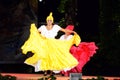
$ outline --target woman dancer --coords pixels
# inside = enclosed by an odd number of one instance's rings
[[[67,70],[65,70],[61,71],[61,74],[67,76],[69,76],[70,73],[81,73],[82,71],[82,69],[84,66],[96,52],[96,51],[98,48],[95,44],[95,42],[81,42],[81,44],[80,42],[78,46],[72,46],[70,50],[70,52],[78,61],[79,62],[78,65],[71,69]],[[74,36],[72,34],[68,32],[69,33],[66,33],[60,37],[60,40],[68,40],[72,38]],[[74,26],[73,25],[69,25],[65,28],[68,30],[73,30],[74,28]]]
[[[29,51],[31,51],[35,54],[33,56],[25,60],[25,63],[29,65],[31,65],[35,68],[35,72],[40,71],[45,71],[49,70],[54,71],[59,71],[63,70],[67,68],[71,68],[76,66],[78,63],[78,61],[71,55],[69,51],[71,46],[74,44],[78,45],[80,41],[80,39],[79,35],[76,34],[76,32],[69,30],[64,29],[60,27],[57,25],[53,25],[53,21],[52,13],[49,13],[51,14],[47,17],[46,22],[47,20],[47,25],[45,25],[41,26],[38,30],[33,22],[33,24],[31,24],[30,35],[28,39],[21,48],[23,53],[24,54],[25,54]],[[66,33],[66,32],[75,33],[75,35],[68,41],[64,40],[66,41],[57,40],[59,39],[54,39],[54,37],[58,34],[56,33],[60,30]],[[52,25],[50,25],[51,23]]]
[[[43,25],[38,28],[38,30],[41,33],[42,36],[46,37],[46,38],[55,38],[57,36],[58,31],[61,31],[66,33],[67,32],[68,33],[69,32],[69,33],[73,33],[75,31],[67,30],[60,27],[59,25],[56,24],[54,24],[54,18],[53,19],[52,12],[50,13],[49,16],[46,18],[46,25]],[[45,71],[44,75],[47,75],[47,71]],[[51,71],[51,73],[53,72]],[[37,69],[37,68],[36,68]],[[37,71],[37,70],[36,71]],[[39,70],[38,70],[39,71]]]

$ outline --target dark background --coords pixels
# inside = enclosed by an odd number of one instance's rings
[[[34,73],[34,68],[25,64],[24,65],[24,60],[29,56],[23,55],[22,56],[21,52],[20,48],[28,38],[29,36],[29,32],[30,24],[34,22],[38,25],[38,27],[42,24],[44,24],[46,20],[46,18],[52,10],[55,23],[58,23],[63,16],[64,18],[64,14],[58,12],[57,8],[60,2],[59,0],[43,0],[43,2],[39,2],[38,4],[37,11],[29,4],[29,0],[1,0],[0,3],[0,72],[10,72],[29,73]],[[101,47],[101,42],[103,42],[105,41],[101,39],[101,35],[100,34],[102,31],[99,26],[100,10],[100,2],[99,2],[96,0],[78,0],[78,8],[76,18],[79,24],[78,26],[75,26],[75,30],[80,36],[82,40],[82,42],[90,42],[94,41],[99,48],[99,49],[97,52],[85,66],[84,65],[83,71],[83,75],[95,75],[114,76],[119,76],[120,74],[119,67],[120,67],[118,58],[116,58],[116,56],[119,57],[118,52],[119,54],[119,50],[116,55],[114,51],[118,51],[117,50],[112,50],[111,52],[111,48],[113,49],[113,46],[110,45],[111,47],[106,49],[106,53],[104,49],[103,48],[104,46]],[[108,30],[111,28],[107,29],[106,25],[101,25],[104,27],[106,27],[107,37],[110,35],[111,35]],[[108,44],[104,44],[109,46],[109,43],[112,43],[112,41],[111,41],[109,40],[104,43],[108,42]],[[106,13],[108,9],[109,10],[112,10],[107,8]],[[115,48],[118,49],[118,47],[115,46]],[[104,52],[99,51],[102,49],[103,51]],[[104,19],[107,21],[107,18]],[[107,14],[110,12],[108,11],[108,13],[105,14]],[[113,56],[112,58],[110,57]],[[116,43],[115,44],[113,43],[115,45]]]
[[[13,62],[17,62],[16,57],[20,56],[17,54],[20,53],[20,47],[22,46],[29,36],[29,28],[31,23],[34,22],[38,24],[38,28],[42,23],[44,24],[46,20],[46,17],[50,14],[48,13],[53,12],[54,22],[57,23],[59,22],[62,17],[64,17],[64,14],[59,13],[57,8],[60,2],[61,1],[48,0],[41,2],[38,3],[38,11],[36,15],[36,13],[31,7],[29,4],[30,3],[26,0],[27,1],[21,0],[15,0],[17,1],[11,0],[5,0],[0,2],[0,9],[1,7],[0,16],[1,16],[0,19],[1,20],[0,29],[1,34],[0,35],[0,54],[1,54],[0,58],[0,62],[4,62],[6,63]],[[90,37],[99,36],[98,25],[98,3],[92,3],[90,0],[87,4],[86,2],[81,0],[82,1],[78,1],[79,6],[78,7],[77,16],[77,20],[80,24],[79,26],[75,26],[75,30],[81,37],[82,41],[92,41],[90,38]],[[63,27],[65,27],[64,25]],[[90,4],[91,3],[93,4]]]

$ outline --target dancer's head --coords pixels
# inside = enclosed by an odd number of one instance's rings
[[[74,29],[74,25],[69,25],[64,29],[73,31]],[[72,34],[70,33],[72,32],[68,32],[64,34],[69,35]]]
[[[50,22],[49,21],[53,23],[54,21],[54,19],[52,15],[53,13],[51,11],[48,17],[47,15],[46,22]]]
[[[68,25],[65,29],[73,31],[74,29],[74,25]]]

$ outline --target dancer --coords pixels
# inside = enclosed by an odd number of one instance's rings
[[[66,33],[70,32],[68,33],[75,33],[75,32],[71,30],[67,30],[60,27],[59,25],[55,24],[54,23],[54,19],[52,15],[52,13],[51,11],[49,15],[46,19],[46,23],[48,24],[40,26],[38,29],[38,30],[41,34],[41,35],[46,37],[47,38],[55,38],[57,36],[58,32],[58,31],[62,31],[62,32]]]
[[[61,71],[61,74],[65,76],[69,76],[70,73],[82,73],[82,69],[84,66],[96,52],[96,51],[98,48],[95,44],[95,42],[82,42],[77,46],[72,46],[70,50],[70,53],[78,60],[79,64],[73,68],[69,70],[65,70]],[[68,40],[72,38],[74,36],[72,34],[68,32],[68,33],[65,34],[60,37],[60,40]],[[66,28],[66,29],[71,30],[75,29],[74,28],[74,25],[68,25]]]
[[[35,68],[35,72],[40,71],[45,71],[49,70],[54,71],[59,71],[63,70],[67,68],[71,68],[75,67],[78,63],[78,61],[71,55],[69,51],[71,46],[74,44],[78,45],[80,41],[80,38],[78,34],[76,34],[76,32],[69,30],[64,29],[60,27],[57,25],[51,25],[49,24],[53,24],[53,20],[52,13],[49,13],[51,14],[47,17],[46,22],[47,20],[47,25],[45,26],[41,26],[41,27],[37,29],[35,24],[33,24],[35,23],[31,24],[30,33],[30,35],[28,39],[21,48],[23,53],[24,54],[25,54],[29,51],[30,51],[35,54],[31,57],[25,60],[25,63],[29,65],[31,65]],[[60,30],[66,33],[66,32],[75,33],[75,35],[68,41],[64,40],[66,41],[62,41],[58,39],[53,38],[58,34],[56,33]],[[39,31],[41,32],[38,32]]]
[[[71,30],[67,30],[60,27],[59,25],[55,24],[54,23],[54,19],[52,15],[52,11],[46,19],[46,25],[43,25],[38,28],[38,30],[41,34],[43,36],[47,38],[55,38],[57,35],[58,31],[61,31],[66,33],[70,32],[68,33],[73,33],[75,32]],[[47,71],[45,71],[44,75],[47,75]],[[50,73],[53,73],[51,70]],[[57,72],[56,70],[55,72]],[[37,71],[37,70],[36,69],[36,71]],[[38,69],[38,71],[39,71],[39,70]]]

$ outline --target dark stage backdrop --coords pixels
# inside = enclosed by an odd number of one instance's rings
[[[36,14],[35,15],[34,11],[31,7],[29,3],[30,0],[1,0],[0,3],[0,63],[20,63],[18,62],[22,63],[26,57],[26,56],[21,54],[20,48],[28,38],[29,36],[29,32],[30,24],[33,22],[37,23]]]

